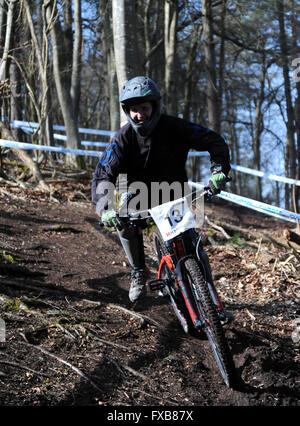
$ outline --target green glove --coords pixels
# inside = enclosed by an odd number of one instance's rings
[[[221,190],[225,187],[226,181],[227,180],[226,175],[222,172],[217,172],[219,173],[214,173],[211,177],[209,181],[209,185],[211,192],[215,195],[221,192]]]
[[[102,215],[101,219],[105,226],[112,227],[116,226],[117,224],[116,216],[116,212],[113,210],[109,210],[105,212]]]

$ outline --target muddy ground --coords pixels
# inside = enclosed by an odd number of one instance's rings
[[[2,185],[0,196],[0,317],[2,321],[2,341],[0,345],[0,406],[253,406],[298,406],[300,390],[299,346],[297,334],[297,321],[300,317],[299,302],[299,259],[294,253],[275,244],[265,242],[261,235],[280,236],[284,228],[294,226],[285,222],[225,203],[216,202],[207,206],[205,211],[209,219],[220,226],[229,223],[254,231],[258,238],[247,239],[239,233],[232,233],[229,239],[206,224],[205,231],[211,240],[206,247],[209,254],[216,284],[226,308],[235,314],[235,321],[226,327],[226,334],[241,382],[238,390],[226,388],[218,371],[207,340],[184,335],[166,300],[149,293],[143,304],[134,312],[128,298],[129,270],[115,232],[98,228],[98,220],[90,205],[90,179],[76,181],[59,179],[51,185],[56,190],[51,197],[40,192]],[[148,268],[154,278],[156,266],[151,247],[151,236],[145,235]],[[3,324],[5,324],[5,339],[3,339]]]

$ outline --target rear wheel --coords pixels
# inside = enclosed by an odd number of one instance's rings
[[[165,289],[169,298],[172,307],[185,333],[188,333],[192,327],[191,321],[184,302],[174,274],[165,263],[162,268],[160,278],[169,282]],[[153,240],[156,256],[158,261],[158,265],[160,265],[161,259],[164,256],[169,254],[166,248],[163,240],[158,230],[153,230]]]
[[[190,258],[185,261],[185,266],[186,274],[192,288],[200,315],[204,320],[204,324],[203,328],[205,332],[212,349],[220,371],[227,386],[232,387],[235,381],[235,368],[231,353],[213,300],[212,300],[208,286],[195,259]]]

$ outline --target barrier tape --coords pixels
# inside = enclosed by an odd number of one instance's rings
[[[242,166],[231,164],[231,168],[236,171],[252,175],[277,181],[289,184],[294,185],[300,186],[300,180],[298,180],[277,175],[249,168]],[[190,155],[188,156],[204,156],[209,155],[209,153],[201,152],[192,152],[188,154]]]
[[[287,210],[254,200],[234,194],[222,191],[218,196],[223,199],[231,201],[235,203],[243,206],[278,218],[295,223],[300,220],[300,214],[295,213]],[[2,139],[0,139],[0,146],[11,148],[30,150],[51,151],[49,152],[67,153],[81,155],[85,155],[99,157],[102,153],[98,151],[82,150],[74,150],[61,147],[44,146],[42,145],[11,141]],[[200,188],[204,187],[200,185],[189,180],[190,185],[196,187]]]
[[[7,140],[1,139],[0,140],[0,146],[4,146],[4,147],[21,149],[28,150],[33,150],[48,151],[62,153],[67,153],[81,155],[85,155],[99,157],[102,153],[98,151],[82,150],[74,150],[61,147],[57,147],[38,145],[20,142],[15,142]]]
[[[100,142],[88,141],[81,141],[82,146],[83,145],[90,146],[100,147],[104,147],[108,146],[108,143],[104,142]]]
[[[293,184],[299,186],[300,186],[300,180],[297,180],[268,173],[257,170],[252,169],[242,166],[235,165],[231,165],[231,168],[234,170],[260,177],[262,178],[266,178],[282,182],[289,184]]]
[[[300,215],[296,213],[263,203],[234,194],[222,191],[218,196],[228,201],[231,201],[235,203],[269,215],[288,221],[295,223],[300,220]]]
[[[109,143],[105,142],[84,141],[83,141],[79,142],[83,145],[90,146],[88,145],[100,147],[105,147],[109,145]],[[34,129],[28,127],[22,126],[18,127],[27,134],[32,134],[34,130]],[[53,136],[54,139],[61,140],[65,141],[68,138],[66,136],[54,133]]]
[[[84,128],[78,128],[79,133],[94,134],[107,136],[112,137],[115,133],[116,132],[109,131],[92,129]],[[39,125],[39,124],[35,122],[22,121],[18,120],[14,120],[10,122],[10,125],[14,127],[23,127],[36,129]],[[65,131],[67,127],[60,125],[54,125],[52,126],[54,130],[58,130]]]
[[[234,194],[222,191],[217,196],[227,201],[230,201],[237,204],[275,217],[281,219],[295,223],[300,220],[300,214],[295,213],[284,209],[251,199]],[[189,180],[189,184],[194,187],[199,188],[203,187],[203,186]]]
[[[300,180],[285,177],[272,174],[249,168],[242,166],[231,164],[231,168],[236,171],[248,174],[281,182],[289,184],[294,185],[300,186]],[[38,123],[15,120],[11,122],[11,125],[17,127],[21,128],[25,133],[33,132],[38,125]],[[113,136],[115,132],[100,130],[79,128],[79,132],[109,136]],[[201,157],[210,155],[208,152],[193,151],[188,154],[189,157],[195,157],[199,156]],[[97,142],[87,141],[86,145],[92,145],[96,146],[105,147],[109,145],[109,143],[101,142]],[[53,130],[65,130],[65,126],[53,125]],[[66,140],[66,136],[54,134],[54,138],[64,140]]]

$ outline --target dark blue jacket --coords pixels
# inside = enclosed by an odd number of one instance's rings
[[[211,168],[221,164],[223,172],[227,175],[230,169],[229,148],[222,137],[209,129],[182,119],[162,114],[156,127],[149,137],[142,137],[136,133],[129,123],[125,125],[117,132],[112,141],[100,158],[93,176],[92,187],[92,201],[95,208],[100,196],[96,192],[97,185],[102,181],[108,181],[115,184],[119,174],[127,174],[129,184],[136,181],[143,182],[148,186],[153,182],[187,182],[187,176],[185,166],[189,150],[206,151],[210,153]]]

